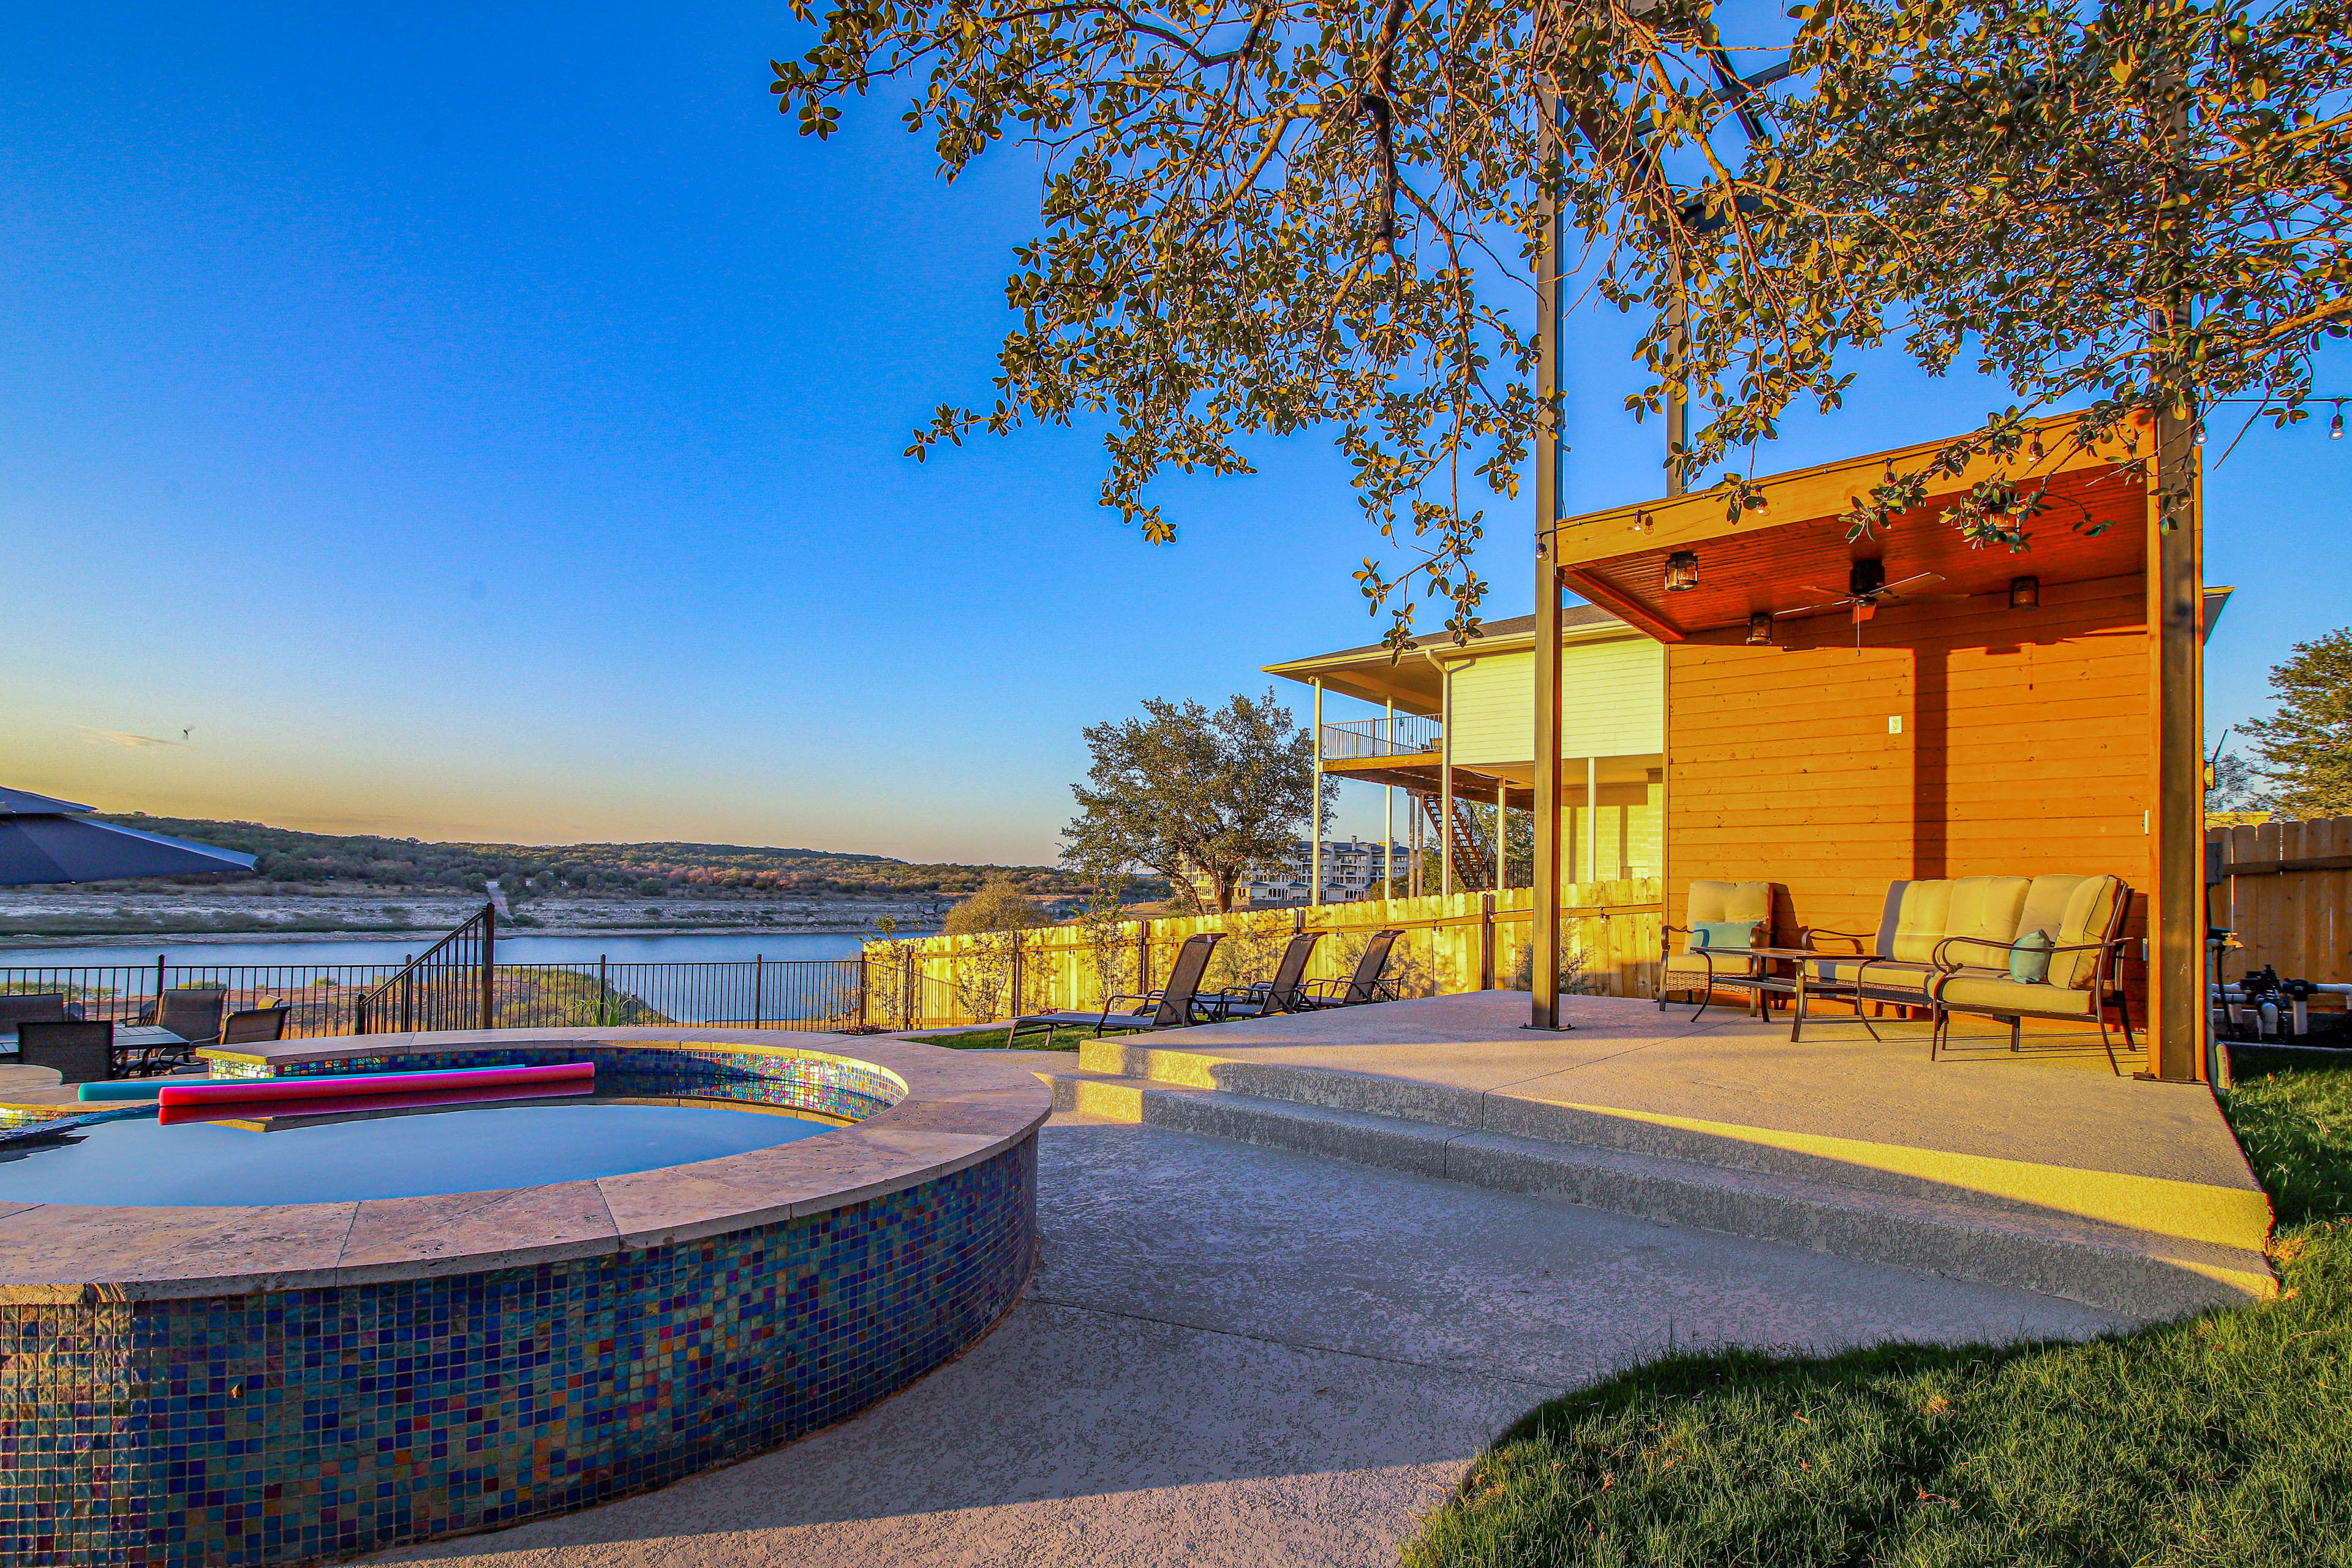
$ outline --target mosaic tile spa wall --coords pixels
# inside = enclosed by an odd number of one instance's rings
[[[1015,1301],[1035,1248],[1035,1135],[978,1164],[902,1193],[803,1219],[694,1242],[546,1266],[359,1287],[175,1301],[0,1307],[0,1563],[15,1568],[108,1564],[289,1564],[562,1511],[672,1479],[821,1428],[906,1385],[968,1346]]]

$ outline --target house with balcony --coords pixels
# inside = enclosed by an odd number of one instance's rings
[[[1483,636],[1460,646],[1435,637],[1400,658],[1380,644],[1291,659],[1264,667],[1268,674],[1308,686],[1316,692],[1318,765],[1326,787],[1378,785],[1391,791],[1388,837],[1398,839],[1397,806],[1408,818],[1396,858],[1412,866],[1412,847],[1425,843],[1434,851],[1422,892],[1484,891],[1525,883],[1526,870],[1510,866],[1507,834],[1497,839],[1494,808],[1531,809],[1536,772],[1534,736],[1534,617],[1488,622]],[[1665,658],[1659,643],[1605,609],[1577,605],[1563,614],[1559,759],[1565,793],[1560,829],[1570,839],[1562,879],[1574,882],[1654,876],[1657,873],[1664,764]],[[1326,712],[1326,696],[1367,704],[1378,711],[1345,718]]]

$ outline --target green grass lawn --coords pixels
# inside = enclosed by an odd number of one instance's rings
[[[2227,1098],[2228,1113],[2279,1212],[2273,1254],[2284,1279],[2280,1300],[2083,1342],[1948,1349],[1899,1345],[1820,1359],[1732,1352],[1672,1356],[1540,1406],[1507,1432],[1402,1553],[1407,1568],[1555,1564],[1793,1565],[2221,1565],[2352,1564],[2352,1070],[2284,1071],[2242,1082]]]
[[[928,1037],[919,1043],[961,1049],[988,1048],[1005,1049],[1008,1026],[999,1025],[957,1034]],[[1042,1032],[1024,1032],[1016,1049],[1077,1051],[1082,1041],[1092,1037],[1092,1029],[1081,1026],[1055,1028],[1049,1036]]]

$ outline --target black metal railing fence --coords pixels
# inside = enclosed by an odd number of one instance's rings
[[[218,965],[174,963],[160,954],[158,963],[131,965],[0,967],[0,994],[57,994],[83,1017],[133,1024],[152,1019],[163,991],[209,987],[225,992],[225,1012],[284,1003],[289,1008],[286,1037],[303,1038],[445,1028],[507,1028],[676,1025],[805,1030],[840,1029],[866,1024],[866,966],[865,959],[614,963],[602,960],[556,963],[396,965]]]

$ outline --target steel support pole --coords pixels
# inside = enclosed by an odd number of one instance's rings
[[[1585,880],[1596,883],[1603,879],[1600,878],[1597,756],[1588,756],[1585,798],[1586,826]]]
[[[1440,811],[1441,893],[1450,896],[1454,890],[1454,801],[1452,769],[1453,730],[1451,710],[1452,668],[1441,663],[1441,806]]]
[[[1396,897],[1394,883],[1396,875],[1393,852],[1396,843],[1394,822],[1395,785],[1384,785],[1384,835],[1382,854],[1384,897]],[[1394,736],[1395,703],[1392,697],[1387,700],[1384,742],[1389,755],[1396,754]]]
[[[1325,792],[1323,752],[1323,682],[1318,677],[1313,679],[1314,784],[1313,810],[1310,824],[1310,875],[1309,905],[1319,906],[1322,901],[1322,839]]]
[[[1534,757],[1531,1028],[1552,1030],[1562,1026],[1559,997],[1561,848],[1560,709],[1562,589],[1555,534],[1561,510],[1562,447],[1558,428],[1562,363],[1560,349],[1560,230],[1556,196],[1547,192],[1539,216],[1537,326],[1539,336],[1539,390],[1548,405],[1538,425],[1535,456],[1536,559],[1534,604],[1533,752]],[[1548,94],[1541,100],[1547,125],[1558,126],[1557,102]]]
[[[1507,890],[1507,783],[1498,779],[1496,786],[1496,813],[1495,827],[1495,848],[1493,887],[1498,892]]]
[[[495,973],[496,905],[486,905],[482,914],[483,923],[481,941],[480,1027],[486,1030],[495,1027]]]

